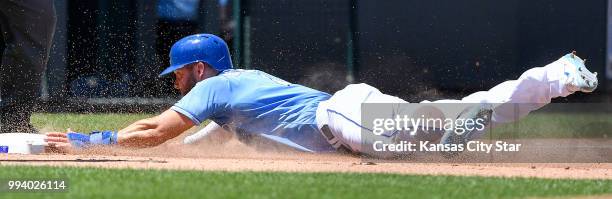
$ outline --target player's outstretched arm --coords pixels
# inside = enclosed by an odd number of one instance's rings
[[[206,126],[195,133],[184,138],[183,143],[186,144],[194,144],[192,145],[201,144],[206,144],[219,145],[228,142],[233,137],[233,133],[229,129],[222,126],[218,124],[211,120]]]
[[[183,132],[194,126],[193,122],[188,118],[172,110],[168,110],[159,115],[151,118],[140,120],[119,131],[117,142],[120,146],[133,147],[149,147],[158,145],[181,134]]]
[[[116,144],[127,147],[149,147],[158,145],[177,136],[195,125],[188,118],[172,110],[168,110],[159,115],[151,118],[137,121],[116,133],[111,131],[104,131],[100,133],[89,135],[71,132],[66,133],[58,132],[50,132],[45,139],[49,146],[49,151],[56,151],[61,152],[66,151],[70,151],[74,148],[85,147],[95,145],[111,145]]]

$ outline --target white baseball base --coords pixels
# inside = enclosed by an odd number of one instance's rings
[[[4,134],[0,134],[0,153],[28,154],[36,154],[43,153],[46,145],[48,144],[44,140],[45,135],[39,134],[17,133],[8,133]]]

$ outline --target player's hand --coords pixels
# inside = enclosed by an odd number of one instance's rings
[[[70,152],[74,150],[74,148],[67,137],[67,133],[61,132],[50,132],[46,133],[45,141],[48,145],[45,149],[46,152],[59,153],[63,153]],[[69,130],[68,128],[67,132],[71,132],[70,128]]]
[[[118,133],[114,131],[93,131],[89,134],[87,134],[76,132],[72,132],[69,128],[66,133],[57,132],[53,132],[47,133],[45,140],[49,146],[49,151],[67,152],[74,149],[82,149],[91,147],[97,145],[112,145],[117,144]]]

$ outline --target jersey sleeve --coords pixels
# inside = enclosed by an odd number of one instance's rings
[[[228,80],[222,77],[216,76],[197,83],[191,91],[170,108],[171,109],[187,117],[197,125],[201,124],[201,122],[218,113],[226,109],[226,107],[230,98],[231,91],[230,85]]]

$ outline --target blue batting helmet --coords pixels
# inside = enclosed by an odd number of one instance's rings
[[[192,63],[199,62],[205,62],[213,68],[220,72],[224,70],[233,68],[229,51],[227,44],[218,36],[211,34],[195,34],[182,38],[173,45],[170,51],[170,66],[165,69],[159,76],[163,76]]]

